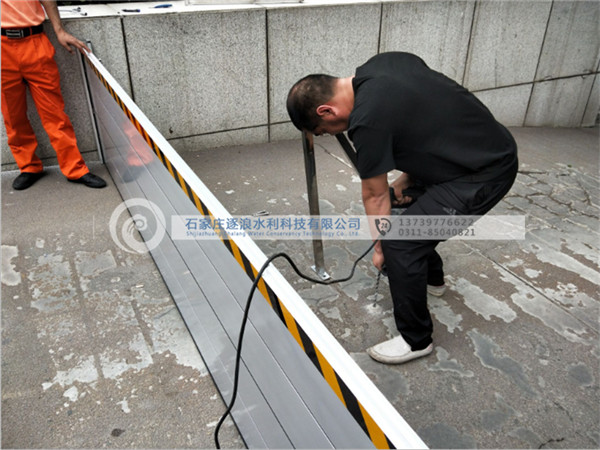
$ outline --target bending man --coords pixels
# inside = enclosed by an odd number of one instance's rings
[[[442,74],[432,70],[417,56],[408,53],[392,52],[377,55],[356,69],[355,77],[339,78],[320,74],[310,75],[297,82],[290,90],[287,101],[287,109],[293,123],[298,129],[316,134],[336,134],[347,131],[357,151],[357,167],[362,183],[362,197],[367,216],[390,216],[392,204],[408,206],[404,214],[445,216],[462,215],[483,215],[499,202],[512,186],[518,167],[516,143],[506,128],[496,121],[488,109],[466,89]],[[395,321],[400,335],[368,349],[369,355],[377,361],[393,364],[402,363],[431,353],[433,325],[427,305],[427,292],[441,296],[445,290],[442,260],[435,249],[440,240],[386,240],[377,241],[372,262],[380,271],[385,263],[389,278]],[[417,182],[426,191],[415,200],[402,192]],[[390,195],[387,173],[395,169],[403,172],[392,184],[394,196]]]

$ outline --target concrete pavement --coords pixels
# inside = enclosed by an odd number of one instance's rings
[[[369,359],[364,349],[390,336],[394,328],[389,291],[385,278],[375,292],[376,272],[368,260],[360,263],[354,279],[338,286],[316,286],[297,277],[283,261],[275,264],[350,354],[430,448],[596,448],[600,445],[599,340],[599,215],[598,129],[548,129],[512,128],[520,148],[520,172],[512,190],[492,213],[526,215],[527,237],[521,241],[450,241],[440,245],[449,289],[442,298],[429,297],[434,320],[434,354],[401,366],[384,366]],[[99,192],[66,182],[56,169],[48,169],[48,175],[27,191],[16,192],[10,187],[16,172],[2,173],[2,446],[7,448],[58,447],[211,448],[212,430],[224,407],[150,256],[126,253],[111,239],[108,223],[121,200],[112,183]],[[233,215],[246,215],[265,210],[272,214],[308,214],[303,157],[299,140],[271,144],[211,149],[181,155]],[[361,214],[360,182],[334,138],[315,139],[321,214]],[[334,278],[348,273],[352,262],[369,244],[365,241],[325,241],[325,267]],[[290,253],[300,268],[308,273],[313,262],[311,241],[256,241],[267,255],[283,250]],[[231,423],[221,434],[223,447],[244,447]],[[110,179],[103,166],[92,166],[94,172]]]
[[[99,191],[68,182],[56,168],[46,169],[47,175],[26,191],[13,191],[11,184],[17,172],[2,173],[2,448],[208,448],[214,446],[212,433],[225,407],[151,257],[123,251],[111,237],[108,225],[113,212],[122,201],[105,167],[91,164],[92,171],[106,179],[109,186]],[[224,447],[245,448],[233,424],[228,420],[219,437]]]

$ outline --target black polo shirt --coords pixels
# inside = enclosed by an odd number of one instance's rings
[[[457,179],[464,179],[475,176],[479,182],[494,179],[513,166],[516,160],[516,143],[506,128],[497,122],[489,110],[469,91],[441,73],[431,70],[422,59],[412,54],[397,52],[378,54],[357,69],[353,82],[355,101],[349,120],[348,135],[356,147],[358,159],[357,169],[362,180],[398,169],[427,184],[435,184]]]

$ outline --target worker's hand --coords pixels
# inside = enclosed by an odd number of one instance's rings
[[[79,50],[83,54],[87,53],[92,51],[87,47],[85,43],[75,37],[67,32],[63,29],[56,33],[57,39],[60,44],[71,53],[73,53],[72,46]]]
[[[402,191],[413,185],[409,175],[403,172],[391,185],[394,190],[394,194],[397,199],[393,202],[392,206],[397,206],[410,203],[413,199],[409,196],[405,196]]]
[[[384,257],[383,253],[380,248],[376,248],[380,245],[377,245],[373,254],[372,261],[375,267],[380,271],[381,271],[385,261],[384,262]]]

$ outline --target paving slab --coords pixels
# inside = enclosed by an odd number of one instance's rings
[[[438,247],[445,262],[447,293],[428,299],[435,323],[433,354],[401,366],[384,366],[370,359],[364,350],[395,332],[388,284],[384,277],[376,287],[377,273],[368,259],[359,263],[353,280],[334,286],[315,285],[298,277],[283,260],[275,263],[289,282],[425,442],[433,448],[596,448],[600,446],[599,340],[599,201],[598,129],[513,128],[520,152],[520,171],[514,187],[492,213],[526,216],[527,239],[510,241],[447,241]],[[212,448],[212,431],[224,407],[150,256],[124,252],[112,239],[109,228],[111,215],[122,201],[112,183],[100,192],[66,182],[55,167],[30,190],[17,192],[10,187],[16,172],[2,173],[2,446],[8,448],[57,447]],[[308,215],[302,144],[298,140],[181,153],[184,159],[233,215],[249,215],[261,212],[271,215]],[[316,138],[315,143],[321,214],[363,214],[359,179],[334,138]],[[335,279],[346,275],[355,259],[369,246],[368,240],[324,241],[325,268]],[[314,263],[310,240],[257,240],[266,255],[286,250],[306,274]],[[244,445],[231,422],[222,432],[222,446],[240,448]],[[109,179],[104,167],[97,165],[93,171]]]

